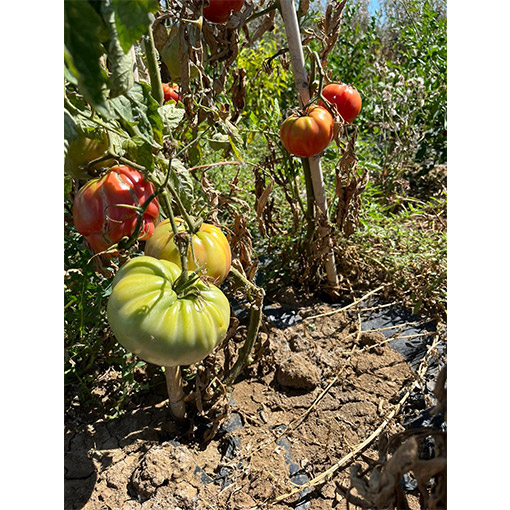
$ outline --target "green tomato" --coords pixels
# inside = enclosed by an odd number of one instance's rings
[[[107,307],[107,317],[111,328],[117,339],[125,348],[145,361],[162,366],[172,366],[187,365],[198,362],[207,356],[225,336],[230,322],[230,303],[221,290],[213,285],[207,285],[199,279],[185,290],[185,295],[178,295],[174,289],[174,284],[182,271],[175,263],[146,256],[139,256],[128,261],[120,269],[113,280],[112,291]]]
[[[65,159],[64,168],[65,172],[76,179],[88,179],[91,177],[84,168],[91,161],[104,155],[109,146],[109,138],[107,132],[100,131],[97,138],[88,138],[85,134],[81,133],[71,142]],[[92,168],[107,167],[115,162],[112,160],[107,160],[96,165]]]

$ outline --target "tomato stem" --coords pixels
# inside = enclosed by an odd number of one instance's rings
[[[262,314],[263,302],[265,294],[264,290],[249,280],[243,273],[233,266],[230,269],[231,274],[243,284],[248,290],[248,294],[252,302],[251,306],[250,319],[246,339],[243,345],[238,352],[238,357],[235,363],[226,375],[224,384],[230,392],[233,383],[247,362],[258,334],[259,329],[262,321]]]
[[[139,213],[135,227],[133,232],[126,242],[119,241],[118,245],[119,249],[126,249],[130,247],[135,243],[139,236],[143,221],[143,217],[146,210],[152,201],[154,199],[163,191],[165,187],[168,183],[169,177],[169,173],[166,174],[165,180],[162,184],[158,186],[155,190],[144,203],[144,204],[139,207]]]
[[[151,85],[151,91],[152,95],[157,102],[162,105],[164,101],[164,96],[156,52],[152,27],[150,25],[148,31],[143,40],[143,45],[147,62],[147,66],[149,73]]]
[[[205,265],[204,265],[199,268],[189,275],[184,280],[182,273],[181,274],[174,283],[172,287],[178,296],[178,297],[182,299],[188,297],[192,295],[197,296],[199,295],[199,291],[196,289],[190,289],[197,281],[200,277],[200,272],[204,269]],[[191,292],[186,292],[189,288]]]
[[[96,160],[91,161],[88,166],[91,166],[101,161],[109,158],[114,159],[118,162],[131,167],[141,172],[146,176],[149,172],[145,167],[134,162],[122,156],[117,155],[112,150],[108,150],[107,154],[101,157]]]
[[[189,235],[185,235],[188,240],[187,246],[183,246],[184,243],[180,243],[178,240],[180,238],[178,229],[173,211],[171,202],[167,192],[166,191],[162,193],[162,197],[164,205],[164,208],[170,223],[174,237],[174,241],[178,249],[179,253],[182,271],[180,278],[182,277],[183,280],[187,280],[188,276],[187,261],[188,260],[187,255],[189,247]]]
[[[181,371],[179,366],[165,366],[164,368],[171,412],[177,420],[183,420],[186,415],[185,403],[184,398],[183,383],[181,375]]]
[[[325,105],[327,109],[334,119],[338,114],[336,106],[333,104],[324,97],[322,93],[324,73],[320,62],[318,54],[314,51],[312,54],[312,70],[314,77],[317,70],[319,77],[318,93],[312,97],[308,103],[302,108],[304,112],[305,110],[319,99],[321,99]]]
[[[204,136],[208,131],[212,129],[212,126],[208,125],[200,134],[193,138],[193,140],[183,147],[181,147],[175,156],[178,157],[185,151],[189,148],[197,143],[200,139],[204,137]],[[209,110],[210,112],[214,112],[214,110],[210,109],[208,109],[204,106],[198,103],[194,100],[194,104],[200,108],[205,110]]]
[[[255,13],[251,16],[245,21],[245,24],[258,18],[259,17],[276,9],[280,10],[280,4],[279,0],[277,0],[268,7],[262,10]]]

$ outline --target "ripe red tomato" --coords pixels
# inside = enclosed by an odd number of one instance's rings
[[[120,205],[139,206],[143,205],[155,189],[152,183],[145,181],[139,171],[127,166],[113,166],[103,177],[90,180],[78,191],[74,201],[73,214],[74,223],[78,232],[82,234],[96,253],[106,250],[125,236],[129,236],[134,232],[138,217],[138,213],[134,209]],[[159,216],[159,203],[155,197],[145,210],[139,240],[146,240],[150,238],[154,230],[154,225]]]
[[[180,98],[178,94],[178,85],[174,83],[164,83],[162,84],[164,96],[164,103],[165,103],[170,100],[174,100],[175,102],[179,102]]]
[[[215,23],[225,23],[228,19],[230,15],[232,10],[239,12],[242,8],[244,4],[244,0],[209,0],[209,6],[203,9],[203,13],[204,17],[209,21]]]
[[[313,105],[308,107],[304,116],[300,116],[293,114],[286,119],[281,126],[280,133],[281,140],[286,149],[292,154],[302,157],[308,158],[316,155],[323,151],[329,144],[333,138],[334,119],[327,109],[321,106]]]
[[[347,123],[351,123],[358,115],[361,109],[362,102],[361,97],[357,90],[349,85],[338,83],[332,83],[323,88],[322,91],[323,96],[331,103],[336,105],[338,112]],[[319,105],[325,106],[323,101],[319,100]]]

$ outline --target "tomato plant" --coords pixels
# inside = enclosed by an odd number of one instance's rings
[[[78,133],[77,137],[69,144],[68,150],[65,159],[64,168],[65,172],[76,179],[88,179],[90,176],[85,167],[89,162],[102,156],[109,147],[109,137],[105,131],[101,131],[96,138],[89,138],[83,133]],[[103,166],[108,166],[112,164],[112,159],[109,164],[105,162],[99,164]]]
[[[292,154],[306,158],[317,155],[325,149],[331,141],[333,136],[334,120],[332,116],[327,109],[321,106],[313,105],[308,107],[304,115],[293,114],[286,119],[281,126],[280,131],[281,140],[285,148]]]
[[[189,365],[204,359],[225,336],[230,320],[230,305],[222,291],[213,285],[208,285],[198,278],[181,291],[178,280],[182,270],[171,262],[146,256],[132,258],[119,269],[112,283],[112,292],[107,305],[107,317],[112,330],[120,344],[133,353],[148,362],[163,366]]]
[[[173,83],[164,83],[162,84],[164,96],[164,101],[165,103],[170,100],[175,100],[173,101],[178,102],[180,101],[180,97],[178,93],[179,88],[177,84]]]
[[[219,228],[210,224],[202,223],[200,229],[192,238],[193,248],[196,264],[192,257],[191,246],[188,255],[188,269],[192,271],[204,265],[204,272],[219,284],[224,281],[230,271],[231,259],[231,252],[229,244],[225,236]],[[174,236],[170,222],[167,218],[157,225],[151,238],[145,245],[145,254],[156,258],[170,261],[180,266],[180,260],[179,251],[174,241]],[[180,218],[176,218],[176,223],[179,231],[184,231],[186,223]]]
[[[244,4],[244,0],[209,0],[209,6],[204,8],[203,13],[204,17],[209,21],[215,23],[225,23],[228,19],[230,15],[232,10],[239,12],[242,8]]]
[[[322,92],[323,96],[331,103],[336,105],[338,112],[347,123],[351,123],[358,115],[361,109],[362,101],[359,92],[354,88],[348,85],[339,83],[333,83],[323,87]],[[320,105],[325,106],[323,101],[319,100]]]
[[[114,166],[103,177],[90,180],[78,191],[74,201],[73,214],[74,223],[78,232],[82,234],[96,253],[107,249],[125,236],[131,236],[135,230],[139,215],[134,208],[142,206],[155,190],[154,186],[145,180],[140,172],[128,166]],[[138,239],[143,240],[149,239],[154,230],[154,225],[159,215],[159,204],[156,197],[148,205],[143,215],[142,227]]]

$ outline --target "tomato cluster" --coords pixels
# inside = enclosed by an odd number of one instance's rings
[[[230,320],[230,304],[223,292],[215,285],[197,277],[182,281],[181,259],[168,218],[155,226],[159,216],[159,205],[153,184],[145,180],[140,172],[128,166],[113,166],[102,177],[90,180],[79,190],[74,200],[73,215],[76,228],[86,239],[94,252],[104,252],[125,237],[132,236],[143,211],[138,240],[147,241],[145,255],[132,258],[119,269],[112,283],[112,292],[107,304],[107,317],[111,328],[119,343],[145,361],[163,366],[187,365],[198,362],[208,355],[225,336]],[[203,267],[204,274],[219,285],[230,272],[231,252],[227,239],[218,227],[203,223],[197,233],[193,235],[188,257],[188,269],[193,270]],[[185,222],[177,217],[175,221],[179,231],[185,231]]]
[[[230,303],[220,289],[212,283],[206,283],[200,278],[178,285],[182,271],[179,251],[176,245],[170,220],[160,222],[145,247],[145,255],[134,258],[124,264],[115,277],[112,286],[112,293],[108,302],[107,315],[109,323],[118,341],[127,349],[146,361],[163,366],[187,365],[198,362],[208,355],[225,336],[230,320]],[[192,246],[188,253],[188,269],[193,270],[203,266],[206,275],[212,278],[219,285],[226,277],[230,269],[231,253],[229,244],[223,233],[215,226],[203,223],[198,231],[192,238]],[[175,218],[179,231],[185,230],[185,223],[181,218]]]
[[[282,143],[289,153],[300,157],[307,158],[320,154],[330,143],[334,134],[334,118],[324,101],[319,99],[318,105],[309,106],[303,114],[292,113],[282,124],[280,130],[280,136]],[[345,122],[350,123],[356,118],[361,109],[361,98],[356,89],[344,84],[329,84],[322,90],[322,94]]]

